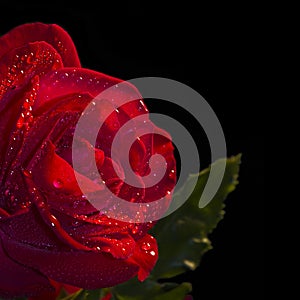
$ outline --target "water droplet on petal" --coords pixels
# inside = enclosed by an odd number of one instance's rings
[[[26,61],[28,64],[32,64],[34,62],[34,58],[33,53],[29,53],[31,54],[28,56]]]
[[[62,188],[63,186],[63,182],[59,179],[55,179],[53,182],[53,186],[58,189]]]
[[[24,168],[23,173],[26,177],[32,177],[32,175],[31,171],[25,169]]]
[[[151,247],[150,243],[148,243],[144,242],[141,246],[141,249],[145,251],[152,249],[151,248]]]
[[[20,117],[19,120],[18,120],[16,125],[19,130],[23,125],[23,121],[24,121],[22,117]]]
[[[75,227],[79,225],[79,221],[73,221],[72,224],[72,226],[76,226]]]
[[[170,172],[168,177],[172,180],[176,179],[176,173],[174,169],[172,169],[171,172]]]
[[[137,234],[139,228],[137,227],[139,226],[135,226],[131,229],[132,233],[133,234],[135,234],[133,235]]]
[[[152,250],[153,251],[151,251],[148,253],[152,256],[155,256],[156,254],[156,252]]]

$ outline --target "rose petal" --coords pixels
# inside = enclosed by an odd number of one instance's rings
[[[80,62],[77,53],[76,49],[72,40],[66,31],[59,26],[55,24],[29,23],[16,27],[0,38],[0,59],[8,52],[14,49],[35,41],[44,41],[53,46],[56,50],[61,56],[63,60],[64,66],[69,67],[80,67]]]
[[[38,270],[53,280],[80,287],[87,289],[93,289],[112,286],[128,280],[137,273],[138,267],[136,264],[113,258],[110,254],[99,253],[92,251],[53,251],[38,249],[30,246],[26,246],[15,241],[6,239],[3,243],[4,247],[9,254],[16,260],[27,266],[31,267]]]
[[[127,234],[118,233],[116,234],[111,234],[106,237],[97,236],[91,237],[88,234],[85,238],[85,242],[89,244],[89,246],[91,246],[95,248],[97,248],[102,251],[100,252],[110,253],[114,258],[121,259],[125,259],[132,255],[135,243],[131,236]]]
[[[45,42],[34,42],[18,48],[13,49],[1,57],[0,62],[0,97],[4,95],[8,91],[24,83],[28,79],[33,78],[34,75],[43,75],[51,70],[55,70],[63,66],[60,56],[53,47]],[[34,96],[34,92],[31,91],[32,95]]]
[[[81,199],[82,194],[79,188],[75,177],[73,168],[55,153],[55,148],[51,140],[57,142],[66,129],[72,128],[73,124],[78,119],[77,109],[81,110],[81,105],[86,105],[84,101],[80,102],[76,101],[76,98],[71,100],[68,98],[61,102],[59,108],[54,106],[52,110],[48,110],[47,116],[39,116],[23,139],[22,134],[12,135],[9,146],[10,151],[6,155],[0,174],[3,179],[6,174],[6,176],[3,194],[7,191],[9,197],[15,197],[14,204],[17,204],[15,199],[20,199],[24,200],[26,196],[23,177],[32,175],[33,179],[37,181],[38,187],[46,188],[55,193],[55,203],[59,202],[57,195],[64,196],[63,191],[73,198],[72,203],[76,200],[74,197],[80,197]],[[78,174],[89,190],[94,191],[98,189],[98,185]],[[64,188],[60,190],[59,180],[64,180]],[[84,213],[90,212],[87,205]],[[11,203],[6,198],[3,207],[7,203]],[[18,190],[11,195],[12,189]],[[68,106],[72,104],[73,111]],[[64,199],[64,203],[71,203]],[[99,160],[102,158],[98,155]],[[45,174],[45,170],[49,170]],[[92,211],[96,211],[93,207]]]
[[[66,146],[71,147],[72,143],[67,145],[63,144],[57,145],[67,132],[70,139],[72,136],[72,131],[75,126],[81,111],[82,111],[90,100],[89,95],[81,95],[79,98],[78,95],[71,94],[63,99],[60,99],[59,103],[48,108],[47,111],[40,115],[35,113],[30,129],[25,136],[22,148],[18,156],[18,160],[14,165],[18,164],[25,167],[45,141],[49,141],[61,148],[57,149],[58,151]]]
[[[3,249],[2,245],[2,241],[8,240],[6,236],[0,230],[0,263],[1,267],[0,280],[0,295],[4,297],[28,296],[32,296],[49,293],[55,291],[46,277],[37,271],[18,263],[10,258],[7,254],[8,252]]]
[[[55,147],[49,142],[48,142],[41,153],[37,153],[38,159],[34,159],[32,164],[29,164],[28,168],[32,174],[32,179],[36,186],[44,191],[47,196],[48,204],[53,208],[67,212],[69,211],[72,215],[77,214],[89,214],[98,211],[88,201],[88,200],[82,197],[82,192],[77,183],[77,178],[81,181],[81,186],[85,186],[85,191],[91,192],[97,192],[102,187],[86,177],[82,176],[79,174],[75,177],[74,169],[64,160],[55,153]]]
[[[40,88],[40,93],[41,97],[38,97],[35,103],[34,109],[36,109],[43,105],[52,99],[65,96],[71,93],[88,93],[93,97],[97,96],[108,88],[115,85],[117,85],[102,96],[110,102],[117,108],[126,101],[132,101],[134,105],[127,106],[126,111],[125,111],[130,117],[147,112],[145,105],[140,103],[141,95],[134,86],[128,83],[125,83],[117,87],[123,81],[119,79],[94,71],[82,68],[63,68],[46,74],[41,81]]]
[[[138,273],[138,278],[140,281],[144,281],[148,276],[150,272],[153,268],[155,265],[158,258],[158,250],[156,241],[153,237],[148,234],[141,239],[137,242],[134,254],[126,261],[137,264],[140,267]]]
[[[39,84],[39,75],[52,69],[60,66],[60,57],[51,46],[44,42],[36,42],[14,50],[7,54],[0,62],[0,73],[5,77],[0,84],[0,96],[2,92],[2,98],[0,101],[0,110],[1,114],[0,123],[0,139],[2,142],[0,149],[0,170],[1,168],[0,180],[3,180],[4,174],[16,156],[21,146],[22,140],[22,130],[26,131],[32,121],[32,106],[35,99]],[[10,74],[7,72],[8,68],[15,68],[15,73]],[[34,60],[25,59],[21,61],[20,58],[26,55]],[[54,63],[53,59],[48,60],[49,57],[56,58]],[[19,57],[14,63],[17,54]]]
[[[50,228],[45,224],[43,220],[40,216],[37,210],[31,207],[31,209],[7,218],[1,221],[1,230],[5,233],[7,237],[12,238],[21,243],[43,249],[60,249],[65,247],[63,243],[59,240]]]
[[[75,219],[63,214],[60,212],[56,212],[56,216],[65,230],[75,239],[84,245],[102,252],[108,252],[116,258],[127,258],[132,254],[135,247],[135,242],[128,230],[128,223],[120,222],[107,217],[104,215],[98,214],[98,216],[92,217],[78,218]],[[95,222],[93,224],[91,218],[93,218]]]
[[[86,105],[90,98],[83,95],[79,98],[75,95],[71,95],[61,101],[58,106],[54,106],[43,115],[34,117],[34,121],[24,138],[22,135],[12,136],[10,145],[11,151],[10,157],[6,157],[5,164],[6,168],[12,170],[7,176],[6,183],[11,182],[13,186],[18,186],[18,190],[21,190],[23,173],[29,175],[32,173],[34,180],[37,180],[38,186],[55,192],[55,202],[58,203],[57,194],[64,196],[63,192],[73,196],[72,204],[74,201],[74,197],[81,197],[82,193],[79,189],[72,167],[55,153],[55,150],[66,149],[64,144],[57,145],[62,148],[56,148],[52,143],[58,143],[65,131],[72,129],[78,118],[78,114]],[[91,187],[88,189],[94,191],[98,188],[97,184],[87,180],[86,184]],[[64,188],[60,190],[59,184],[59,180],[64,180]],[[100,163],[103,158],[99,149],[97,157]],[[84,176],[77,175],[85,182]],[[62,203],[69,202],[65,200]],[[45,174],[45,170],[49,170]],[[3,173],[5,168],[2,168]],[[59,175],[63,176],[62,179]]]
[[[145,200],[146,202],[155,200],[170,195],[176,183],[176,162],[173,153],[174,148],[170,139],[162,135],[154,134],[153,137],[153,154],[161,154],[164,158],[166,160],[167,166],[165,173],[162,179],[158,183],[151,187],[145,189]]]

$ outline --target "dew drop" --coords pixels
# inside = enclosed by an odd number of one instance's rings
[[[139,226],[135,226],[131,229],[132,233],[133,234],[135,234],[133,235],[137,234],[139,228],[137,227]]]
[[[63,182],[59,179],[55,179],[53,182],[53,186],[58,189],[62,188],[63,186]]]
[[[100,221],[105,222],[107,220],[107,216],[103,214],[99,217],[99,219]]]
[[[30,178],[31,176],[32,178],[32,174],[31,171],[25,169],[24,168],[23,173],[25,176]]]
[[[43,201],[38,202],[38,205],[37,205],[40,209],[44,209],[45,207],[45,202]]]
[[[172,169],[171,172],[170,172],[168,177],[172,180],[176,179],[176,173],[174,169]]]
[[[98,190],[104,190],[105,186],[105,181],[104,181],[99,178],[94,179],[93,181],[97,186]]]
[[[153,251],[151,251],[148,253],[152,256],[155,256],[156,254],[156,252],[152,250]]]
[[[20,129],[23,125],[24,124],[22,116],[20,119],[19,117],[19,121],[18,119],[16,126],[18,126],[16,127]]]
[[[79,221],[73,221],[72,224],[72,226],[76,226],[75,227],[79,225]]]
[[[141,249],[145,251],[152,249],[151,248],[151,247],[150,243],[148,243],[144,242],[141,246]]]
[[[35,54],[31,53],[30,54],[27,58],[26,62],[29,64],[32,64],[34,61],[34,55]]]
[[[29,99],[25,99],[23,106],[26,110],[27,109],[30,107],[30,103]]]

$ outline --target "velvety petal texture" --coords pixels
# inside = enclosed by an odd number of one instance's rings
[[[156,223],[131,223],[110,217],[105,213],[112,193],[128,202],[150,202],[166,196],[166,210],[176,181],[176,167],[171,139],[168,134],[158,128],[150,121],[147,109],[139,93],[135,87],[116,78],[81,67],[75,47],[69,35],[57,25],[34,23],[19,26],[0,38],[0,297],[30,296],[34,299],[52,299],[63,284],[78,288],[92,289],[113,286],[136,276],[142,281],[147,277],[157,261],[158,251],[156,240],[146,232]],[[73,138],[76,125],[86,107],[96,98],[110,87],[114,87],[106,97],[100,98],[94,108],[96,119],[103,122],[95,141],[87,129],[83,138]],[[142,178],[150,173],[149,160],[155,154],[161,154],[166,160],[166,173],[156,185],[148,188]],[[120,148],[112,150],[118,131],[130,121],[134,125],[121,136]],[[138,188],[124,181],[132,175],[126,168],[126,159],[137,176]],[[126,158],[122,145],[128,138],[135,140]],[[97,174],[87,175],[91,168],[91,158],[96,161]],[[97,194],[97,198],[91,204],[82,190],[90,194]],[[74,158],[80,163],[75,172],[73,162]],[[75,139],[76,151],[71,151]],[[115,88],[122,83],[122,89]],[[143,134],[146,128],[150,134]]]
[[[2,244],[2,239],[7,239],[7,237],[2,235],[0,231],[0,262],[1,266],[0,281],[0,292],[3,297],[11,298],[17,296],[37,295],[50,293],[54,290],[46,276],[37,271],[33,269],[23,265],[13,260],[3,247]]]
[[[65,65],[63,66],[80,67],[80,63],[76,49],[73,42],[71,38],[66,31],[59,26],[55,24],[32,23],[28,24],[21,25],[13,29],[5,35],[0,38],[0,59],[4,55],[12,50],[28,44],[34,42],[43,41],[51,45],[63,59]]]

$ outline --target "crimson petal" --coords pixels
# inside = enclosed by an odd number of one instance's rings
[[[0,62],[0,97],[8,91],[23,83],[26,79],[31,78],[35,75],[41,75],[50,71],[51,70],[55,70],[63,66],[61,59],[61,57],[52,46],[45,42],[34,42],[18,48],[13,49],[1,57]]]
[[[37,211],[33,208],[26,210],[22,213],[17,214],[7,218],[1,221],[1,229],[5,234],[7,238],[13,238],[17,241],[25,245],[29,245],[33,246],[37,248],[55,249],[59,249],[64,247],[63,243],[57,238],[53,232],[44,222]]]
[[[133,263],[137,264],[140,267],[138,273],[138,278],[140,281],[144,281],[148,276],[150,272],[153,268],[155,265],[158,258],[158,250],[156,240],[151,235],[147,234],[142,239],[138,240],[134,253],[127,261]]]
[[[47,73],[40,82],[40,93],[41,97],[38,97],[35,103],[34,109],[37,109],[52,99],[65,96],[71,93],[89,93],[92,97],[96,97],[102,92],[112,86],[116,86],[110,92],[109,94],[105,94],[116,108],[120,106],[122,100],[131,101],[134,103],[126,107],[126,113],[132,117],[147,112],[145,106],[140,104],[139,99],[141,99],[141,95],[134,86],[121,80],[92,70],[81,68],[64,68]],[[117,85],[123,82],[123,83],[119,89]]]
[[[113,258],[110,254],[92,251],[52,251],[39,249],[29,246],[24,247],[24,245],[12,240],[4,239],[3,243],[5,250],[16,260],[25,265],[38,270],[51,279],[68,284],[81,287],[85,289],[93,289],[112,286],[128,280],[136,274],[138,270],[138,266],[136,264]]]
[[[82,192],[77,183],[77,178],[80,178],[81,184],[85,186],[86,191],[94,192],[101,188],[100,186],[89,179],[79,174],[75,177],[74,169],[63,159],[55,153],[55,148],[52,143],[47,142],[41,154],[37,152],[38,160],[33,159],[33,163],[28,165],[28,168],[32,174],[32,179],[36,186],[46,192],[48,204],[53,208],[67,212],[69,212],[74,216],[74,206],[77,205],[76,210],[76,214],[87,214],[95,212],[96,210],[88,201],[82,197]]]
[[[8,252],[3,249],[1,240],[7,240],[7,237],[0,230],[0,263],[1,267],[0,280],[0,295],[4,297],[29,296],[34,296],[42,294],[50,293],[54,291],[54,289],[47,278],[43,275],[37,271],[20,264],[14,260],[10,258],[7,254]]]
[[[55,24],[29,23],[16,27],[0,38],[0,59],[8,52],[15,48],[19,47],[32,42],[40,41],[44,41],[52,45],[61,56],[63,60],[64,66],[69,67],[80,67],[80,63],[76,49],[72,40],[66,31],[59,26]]]
[[[55,215],[64,229],[75,239],[84,245],[94,249],[109,253],[116,258],[127,258],[132,255],[136,243],[128,231],[128,223],[121,222],[99,214],[94,219],[94,224],[93,222],[92,217],[85,217],[80,220],[80,218],[74,219],[57,211]]]
[[[20,148],[23,136],[20,131],[28,129],[33,119],[32,110],[32,106],[35,99],[39,84],[39,76],[51,70],[61,66],[61,60],[55,49],[45,42],[36,42],[13,50],[3,57],[0,61],[0,73],[3,74],[0,86],[0,98],[2,96],[0,103],[0,110],[1,114],[0,125],[0,139],[2,143],[0,151],[0,170],[1,168],[0,180],[2,180],[5,173],[10,166]]]

